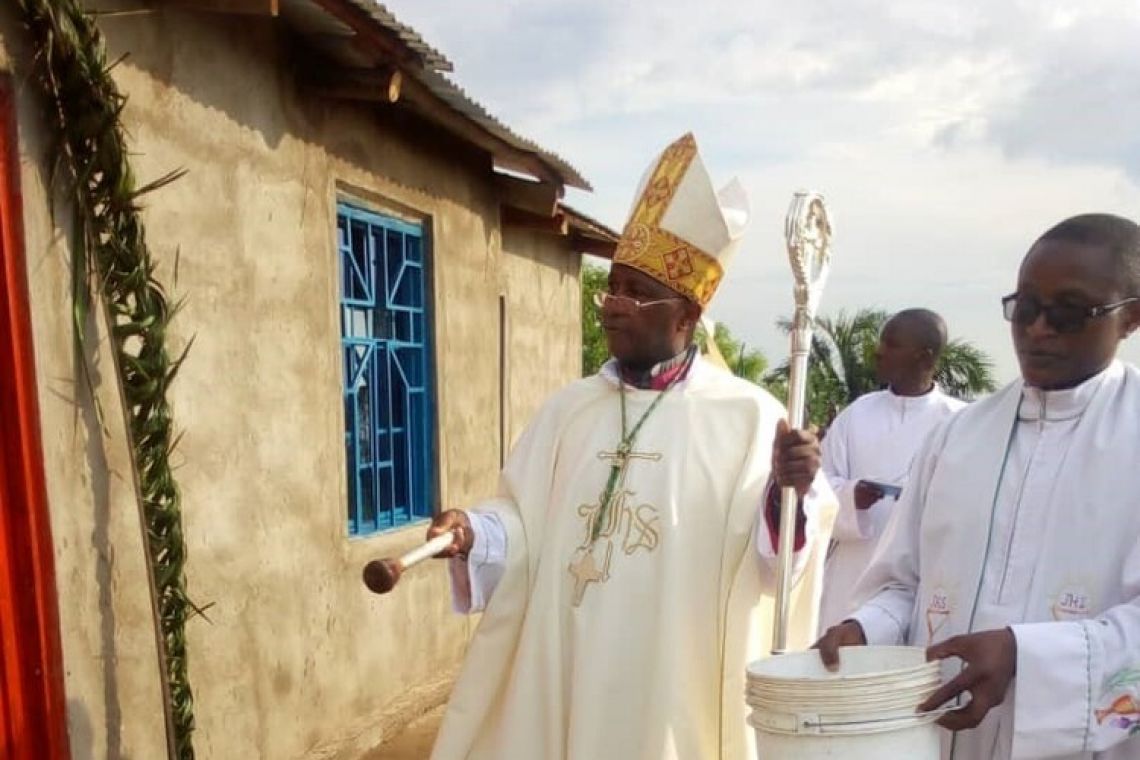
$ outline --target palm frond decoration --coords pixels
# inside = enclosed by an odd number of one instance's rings
[[[64,191],[73,208],[72,262],[75,341],[83,356],[84,331],[94,302],[102,310],[110,326],[116,378],[122,400],[143,529],[165,707],[168,755],[171,760],[192,760],[193,700],[188,678],[185,624],[195,608],[186,595],[184,570],[185,554],[179,489],[169,464],[176,441],[171,408],[166,394],[186,354],[173,358],[167,352],[167,329],[177,310],[155,277],[155,265],[147,247],[138,205],[140,197],[179,178],[177,171],[140,187],[132,173],[120,118],[126,101],[111,77],[103,38],[93,19],[76,0],[17,0],[35,50],[33,78],[42,91],[52,144],[51,181]]]

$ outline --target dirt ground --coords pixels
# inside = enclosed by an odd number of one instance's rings
[[[409,724],[403,732],[363,757],[361,760],[425,760],[429,757],[431,748],[443,716],[444,706],[440,706]]]

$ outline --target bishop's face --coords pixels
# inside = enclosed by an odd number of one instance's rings
[[[601,308],[601,319],[610,353],[624,366],[636,370],[645,370],[680,353],[685,348],[699,312],[694,304],[651,277],[635,269],[616,263],[611,269],[608,281],[608,294],[617,297],[606,301]],[[633,301],[643,305],[638,308]]]
[[[1105,247],[1057,240],[1043,240],[1034,245],[1022,262],[1017,285],[1017,301],[1047,308],[1031,320],[1015,313],[1011,326],[1013,340],[1024,380],[1030,385],[1048,390],[1073,387],[1104,369],[1114,358],[1119,342],[1140,324],[1140,308],[1132,304],[1097,317],[1086,318],[1073,323],[1052,324],[1046,310],[1053,305],[1077,307],[1077,311],[1118,302],[1128,296],[1112,255]],[[1026,315],[1032,314],[1035,309],[1024,309]]]

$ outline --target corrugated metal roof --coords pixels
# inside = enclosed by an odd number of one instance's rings
[[[433,72],[412,72],[414,76],[450,107],[515,149],[535,155],[541,162],[549,166],[567,185],[585,190],[593,190],[592,186],[577,170],[561,157],[513,131],[491,114],[480,104],[471,98],[464,90],[444,76]]]
[[[433,48],[413,29],[403,24],[385,7],[374,0],[340,0],[368,17],[381,33],[409,51],[413,59],[424,62],[422,68],[402,66],[405,76],[413,78],[425,87],[448,108],[518,153],[529,154],[566,185],[586,190],[593,188],[577,170],[561,157],[513,131],[490,113],[443,73],[453,71],[452,63]],[[351,27],[334,17],[315,0],[281,0],[282,17],[312,39],[311,44],[344,65],[355,67],[372,65],[361,56],[363,51],[353,45],[354,32]],[[525,171],[507,150],[498,155],[492,154],[501,168]]]
[[[348,0],[348,2],[366,13],[382,27],[395,35],[410,49],[418,55],[432,71],[453,72],[453,64],[440,52],[431,46],[413,29],[402,23],[382,4],[373,0]]]

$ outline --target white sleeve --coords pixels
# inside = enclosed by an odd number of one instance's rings
[[[854,519],[850,522],[844,522],[844,515],[842,511],[837,519],[837,532],[843,530],[845,539],[867,540],[880,537],[884,532],[894,506],[898,503],[894,497],[884,496],[866,509],[862,510],[855,509],[852,498],[852,509],[848,514]]]
[[[877,645],[903,644],[910,640],[910,629],[919,582],[919,557],[922,520],[926,505],[926,493],[949,428],[945,424],[937,433],[930,435],[917,454],[908,476],[908,484],[895,505],[868,567],[855,587],[853,599],[866,602],[850,617],[861,624],[868,644]]]
[[[1077,621],[1031,623],[1011,626],[1017,641],[1017,659],[1012,758],[1040,758],[1102,752],[1140,734],[1140,544],[1135,545],[1122,567],[1123,587],[1138,595],[1126,602],[1110,608],[1095,618]]]
[[[473,537],[472,548],[466,558],[454,557],[449,562],[453,608],[457,613],[468,614],[482,611],[485,607],[499,582],[505,569],[507,556],[507,533],[498,514],[490,512],[466,511],[471,524]]]
[[[850,617],[860,623],[868,645],[898,645],[908,642],[919,580],[919,543],[922,511],[919,501],[920,491],[916,488],[904,493],[864,574],[856,585],[853,598],[857,600],[868,600]]]
[[[851,478],[848,451],[847,432],[848,410],[844,410],[834,420],[822,439],[822,469],[832,489],[840,501],[841,510],[848,508],[846,503],[851,501],[851,488],[854,484]]]
[[[838,415],[823,439],[823,469],[838,501],[839,507],[831,537],[837,542],[866,540],[879,537],[884,529],[894,502],[890,497],[882,498],[865,510],[857,509],[855,501],[855,486],[861,479],[851,470],[849,450],[849,407]]]

